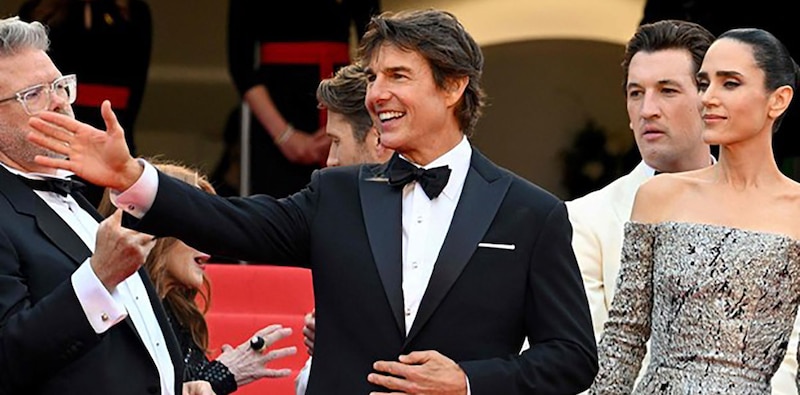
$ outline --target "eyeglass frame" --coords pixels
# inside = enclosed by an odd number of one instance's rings
[[[0,99],[0,104],[13,100],[15,100],[20,103],[24,110],[29,115],[34,115],[46,110],[52,102],[52,94],[56,92],[57,85],[65,81],[74,80],[75,92],[70,98],[66,98],[69,104],[73,104],[77,97],[77,78],[76,74],[68,74],[57,78],[48,84],[38,84],[24,88],[18,91],[12,96],[6,98]],[[47,92],[47,103],[43,109],[35,112],[31,112],[28,107],[27,102],[24,95],[35,89],[39,89],[40,88],[46,88]]]

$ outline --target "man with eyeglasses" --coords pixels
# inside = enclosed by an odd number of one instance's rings
[[[182,354],[153,286],[141,265],[153,244],[151,236],[136,233],[121,227],[121,212],[98,224],[100,217],[82,196],[74,191],[67,172],[42,167],[34,162],[35,155],[58,157],[56,153],[29,143],[25,137],[31,130],[27,123],[30,117],[44,111],[53,111],[73,117],[71,106],[76,96],[76,76],[62,76],[47,54],[48,40],[44,25],[0,18],[0,394],[125,394],[199,395],[214,394],[207,382],[182,383]]]

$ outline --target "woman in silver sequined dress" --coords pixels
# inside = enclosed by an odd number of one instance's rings
[[[656,176],[639,188],[630,221],[626,226],[621,268],[617,288],[599,348],[600,371],[591,390],[592,394],[688,394],[770,394],[770,379],[784,358],[800,295],[800,185],[782,174],[774,160],[771,142],[798,83],[798,67],[782,44],[768,32],[757,29],[735,29],[722,34],[709,49],[697,77],[703,105],[704,139],[708,144],[721,146],[718,163],[702,170]],[[651,362],[640,382],[632,389],[649,339],[651,348]]]

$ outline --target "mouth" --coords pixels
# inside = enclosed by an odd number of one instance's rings
[[[664,131],[658,129],[652,128],[648,128],[643,131],[642,136],[644,139],[649,140],[655,139],[666,134]]]
[[[206,266],[206,264],[209,258],[208,256],[196,256],[198,257],[194,257],[194,261],[197,266],[202,270],[204,271]]]
[[[405,112],[393,111],[384,111],[386,112],[382,112],[378,113],[378,117],[381,123],[384,124],[401,118],[405,116]]]
[[[703,120],[707,122],[711,122],[724,120],[727,118],[726,117],[718,115],[712,114],[704,114],[702,118],[703,118]]]

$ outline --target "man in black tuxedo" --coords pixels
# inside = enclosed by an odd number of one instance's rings
[[[312,268],[316,308],[316,332],[314,358],[307,394],[361,394],[393,391],[411,394],[575,394],[589,387],[597,371],[596,349],[586,297],[570,242],[571,230],[564,204],[553,195],[490,162],[467,140],[477,121],[485,98],[479,84],[484,60],[479,47],[452,14],[429,9],[374,17],[362,41],[361,56],[370,79],[365,104],[380,124],[382,144],[398,152],[385,164],[328,168],[314,173],[307,188],[283,200],[264,196],[225,198],[210,196],[160,174],[150,165],[129,157],[122,132],[107,102],[103,107],[109,133],[50,112],[30,121],[36,130],[28,139],[70,157],[70,161],[36,157],[39,164],[75,171],[89,180],[119,190],[115,203],[139,219],[130,225],[152,234],[176,236],[198,249],[251,261],[305,266]],[[531,348],[519,354],[524,337],[530,338]]]
[[[33,162],[36,155],[59,157],[51,151],[37,147],[24,139],[30,131],[28,118],[43,111],[51,111],[72,118],[71,104],[75,98],[76,79],[74,75],[62,76],[46,53],[48,40],[45,28],[39,23],[28,24],[15,18],[0,19],[0,383],[0,394],[130,394],[182,394],[182,355],[153,287],[141,266],[152,245],[152,237],[121,228],[122,212],[99,224],[100,216],[81,195],[72,191],[68,173],[44,167]],[[192,383],[185,388],[191,394],[212,394],[206,383]]]

